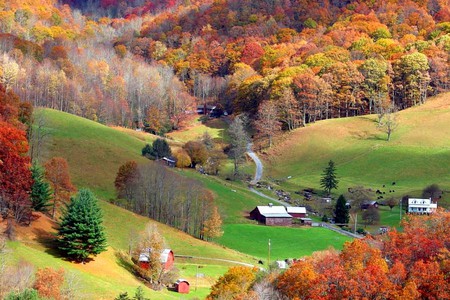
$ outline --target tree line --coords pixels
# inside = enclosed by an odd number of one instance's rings
[[[179,229],[189,234],[202,239],[207,239],[215,237],[218,230],[209,224],[216,224],[220,231],[221,222],[210,221],[216,219],[220,219],[220,215],[214,210],[213,195],[195,180],[186,178],[175,173],[159,163],[151,163],[143,165],[138,165],[135,161],[130,161],[120,167],[116,177],[115,184],[118,197],[117,204],[126,208],[136,213],[153,219],[157,221]]]

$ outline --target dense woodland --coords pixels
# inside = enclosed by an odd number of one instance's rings
[[[30,101],[35,105],[51,107],[109,124],[147,128],[160,134],[181,127],[187,114],[198,103],[219,103],[229,112],[248,112],[256,127],[266,119],[273,120],[270,130],[290,130],[316,120],[372,113],[382,114],[395,108],[401,109],[423,103],[429,96],[449,89],[450,11],[448,1],[429,0],[419,1],[206,1],[200,2],[180,1],[68,1],[64,4],[49,0],[30,5],[21,0],[0,2],[0,20],[1,80],[7,89],[12,88],[23,100]]]

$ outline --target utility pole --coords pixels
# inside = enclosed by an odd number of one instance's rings
[[[270,256],[271,246],[271,242],[269,238],[268,243],[268,269],[270,266]]]

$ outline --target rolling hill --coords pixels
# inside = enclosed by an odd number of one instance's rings
[[[155,223],[176,255],[180,255],[230,260],[241,262],[255,262],[254,258],[224,247],[202,241],[180,231],[138,215],[104,201],[99,201],[103,212],[109,248],[107,252],[103,253],[86,265],[74,264],[61,259],[51,249],[48,244],[48,236],[54,231],[55,223],[43,214],[30,227],[18,228],[18,241],[9,243],[13,261],[26,261],[38,267],[64,268],[67,272],[74,272],[79,279],[81,288],[86,292],[86,298],[103,299],[110,299],[125,291],[132,295],[137,286],[142,285],[117,259],[116,251],[127,250],[130,236],[143,230],[148,222]],[[73,183],[78,187],[87,187],[93,190],[99,199],[106,200],[114,197],[114,180],[119,166],[130,159],[144,164],[149,161],[141,156],[140,151],[146,142],[150,142],[155,138],[147,134],[142,134],[129,130],[112,128],[72,115],[49,109],[38,109],[36,113],[44,116],[45,123],[44,130],[50,134],[44,142],[42,162],[51,157],[58,156],[67,158]],[[224,273],[232,263],[220,261],[197,259],[176,259],[176,266],[180,271],[180,275],[196,283],[195,289],[187,297],[171,292],[158,293],[146,288],[146,294],[153,299],[190,299],[194,297],[204,298],[209,292],[209,288],[218,276]],[[198,265],[202,266],[204,277],[199,280],[196,279],[196,269]]]
[[[406,194],[421,196],[421,189],[436,182],[445,191],[443,204],[448,206],[450,198],[450,136],[450,93],[430,98],[424,105],[404,110],[398,113],[399,124],[390,141],[386,141],[386,134],[378,130],[375,115],[326,120],[318,122],[292,132],[286,140],[269,151],[266,160],[268,176],[282,181],[282,186],[288,190],[298,190],[304,188],[320,189],[319,183],[321,175],[329,160],[333,160],[336,164],[339,187],[335,194],[343,193],[350,187],[358,185],[386,192],[386,195],[399,197]]]

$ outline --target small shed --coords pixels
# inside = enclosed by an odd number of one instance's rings
[[[174,261],[174,254],[172,250],[170,249],[163,249],[163,250],[160,255],[160,261],[164,270],[166,271],[171,269],[173,267]],[[140,268],[145,269],[149,269],[150,263],[150,255],[151,249],[147,249],[147,251],[141,253],[139,257],[138,263]]]
[[[218,105],[205,105],[198,105],[196,110],[198,114],[203,115],[209,115],[210,117],[217,118],[223,115],[223,109]],[[205,109],[206,107],[206,111]]]
[[[361,209],[368,209],[369,207],[373,207],[378,208],[378,204],[379,205],[377,201],[364,201],[361,205]]]
[[[287,226],[292,225],[292,215],[288,214],[284,206],[273,206],[270,202],[268,206],[258,206],[250,212],[250,218],[255,220],[266,225]]]
[[[184,279],[178,279],[175,284],[175,290],[179,293],[188,294],[189,292],[190,285],[188,281]]]
[[[176,160],[174,158],[170,158],[164,157],[163,156],[162,161],[164,161],[167,166],[171,167],[175,167],[176,163]]]
[[[306,207],[286,207],[287,213],[291,215],[293,218],[298,219],[307,217]]]
[[[303,225],[312,226],[312,219],[310,218],[300,218],[301,224]]]
[[[279,269],[285,269],[287,268],[287,264],[286,261],[279,260],[281,261],[276,261],[276,264]]]

